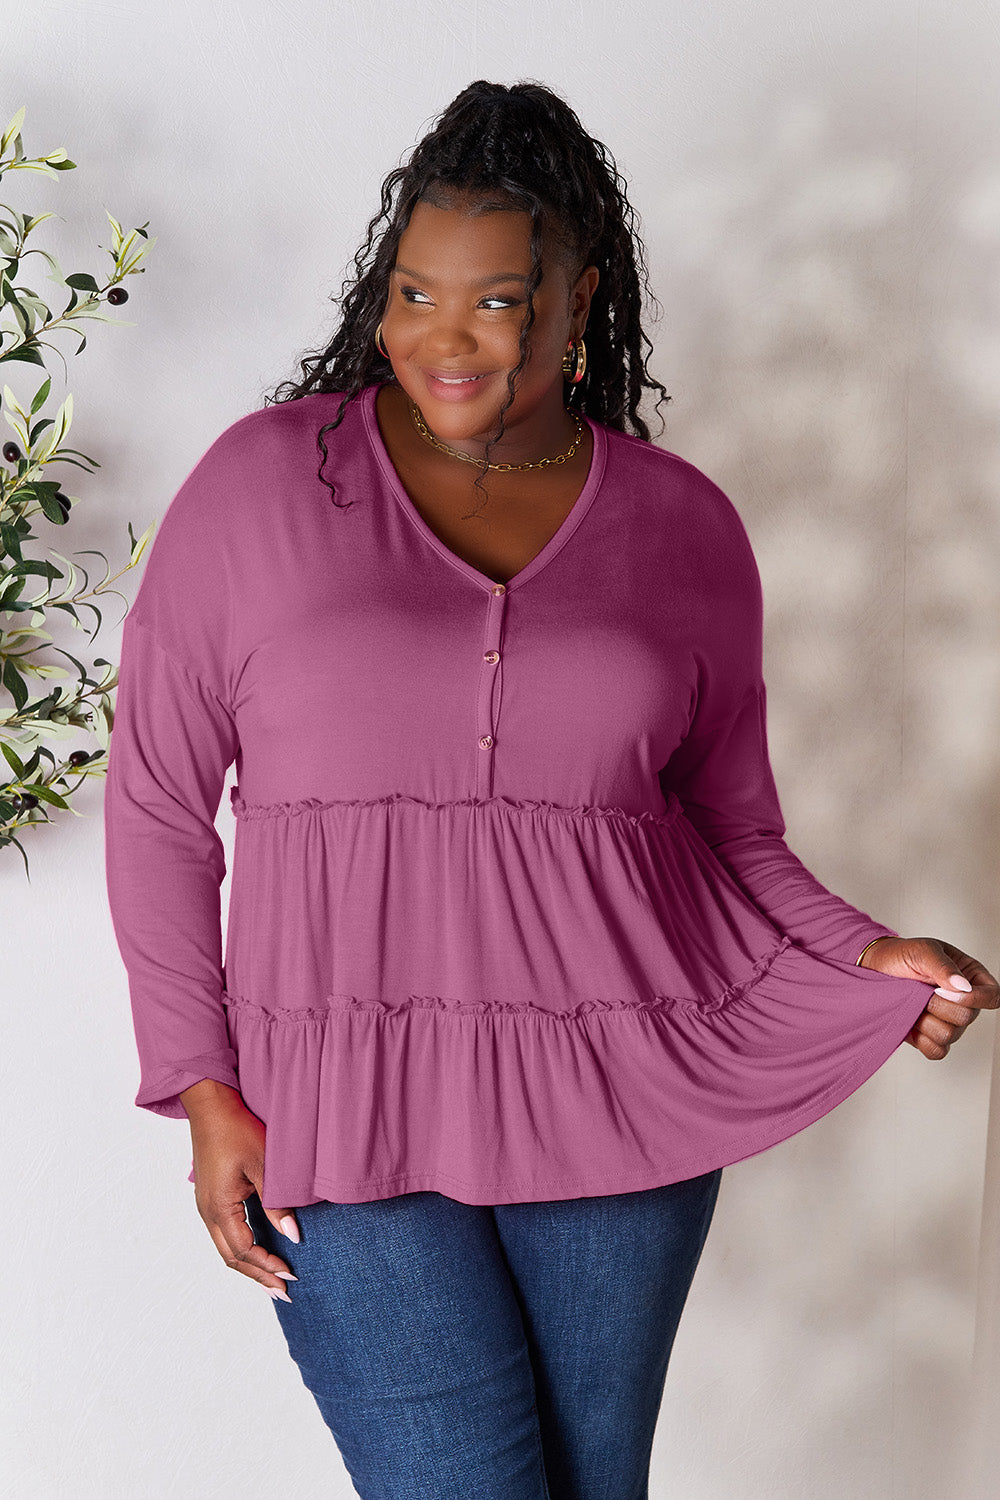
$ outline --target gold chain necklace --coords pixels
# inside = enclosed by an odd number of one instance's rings
[[[580,415],[567,409],[567,414],[573,416],[577,429],[576,437],[570,448],[564,453],[533,462],[517,464],[497,464],[474,458],[450,447],[434,437],[427,429],[418,406],[411,400],[410,405],[411,415],[418,432],[432,445],[447,454],[485,469],[491,469],[501,472],[513,472],[564,463],[573,456],[582,441],[583,433],[583,423]]]

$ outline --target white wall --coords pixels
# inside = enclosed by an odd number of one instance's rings
[[[981,0],[849,0],[846,6],[513,0],[398,3],[4,0],[0,62],[0,125],[25,103],[28,154],[65,146],[79,168],[54,182],[26,173],[3,179],[0,200],[57,215],[36,233],[68,269],[100,269],[110,236],[103,208],[159,237],[116,330],[92,323],[83,358],[63,339],[77,414],[71,442],[103,465],[94,478],[66,469],[65,485],[87,499],[56,548],[101,548],[118,568],[127,556],[126,520],[138,532],[158,517],[208,443],[329,336],[343,273],[376,204],[380,178],[466,82],[538,77],[563,93],[628,174],[664,316],[656,331],[656,370],[674,397],[661,443],[697,463],[730,493],[751,531],[765,583],[771,748],[791,845],[825,883],[900,931],[947,938],[997,969],[1000,465],[1000,143],[995,105],[996,11]],[[353,1493],[337,1451],[289,1358],[267,1294],[225,1268],[194,1209],[187,1127],[133,1108],[137,1077],[125,981],[105,906],[100,781],[69,815],[27,837],[31,883],[15,850],[0,865],[3,910],[6,1389],[0,1408],[8,1494],[20,1497],[294,1494],[302,1500]],[[985,1015],[940,1064],[905,1046],[854,1097],[800,1136],[726,1171],[716,1217],[674,1351],[654,1453],[651,1497],[693,1500],[980,1500],[999,1491],[1000,1118],[988,1117],[996,1019]],[[92,652],[117,659],[120,607],[111,601]],[[30,396],[35,377],[5,366],[7,384]]]

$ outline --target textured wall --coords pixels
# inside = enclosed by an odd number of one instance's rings
[[[71,441],[104,467],[66,482],[89,501],[74,520],[72,543],[124,560],[127,519],[137,532],[157,518],[206,446],[328,335],[344,269],[376,204],[379,180],[441,108],[472,78],[543,78],[609,143],[631,183],[661,307],[654,368],[673,396],[660,443],[697,463],[731,495],[750,529],[765,583],[771,750],[792,846],[827,885],[898,930],[946,938],[998,969],[998,460],[1000,153],[993,87],[1000,48],[991,7],[867,0],[827,12],[795,5],[579,3],[233,3],[5,0],[0,64],[0,125],[25,103],[28,154],[64,146],[80,168],[54,182],[27,173],[5,178],[0,196],[20,209],[58,213],[38,234],[66,268],[98,270],[109,234],[103,208],[159,237],[117,331],[93,324],[84,358],[68,362],[77,415]],[[68,818],[28,839],[32,881],[9,853],[2,881],[8,1241],[6,1364],[22,1372],[0,1408],[11,1495],[127,1495],[352,1494],[345,1470],[290,1360],[266,1294],[224,1268],[193,1206],[187,1129],[139,1112],[127,992],[104,903],[100,783]],[[650,1496],[700,1500],[982,1500],[1000,1490],[996,1395],[1000,1338],[1000,1119],[989,1116],[995,1018],[984,1015],[942,1064],[904,1046],[863,1089],[805,1133],[726,1171],[719,1206],[673,1355],[656,1443]],[[110,607],[95,652],[116,656],[118,609]],[[30,394],[35,378],[9,370],[7,383]]]

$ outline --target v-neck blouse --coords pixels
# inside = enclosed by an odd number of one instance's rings
[[[373,1200],[428,1189],[472,1205],[560,1199],[654,1188],[748,1158],[805,1128],[861,1087],[907,1037],[934,987],[856,966],[862,947],[889,929],[823,886],[789,848],[767,748],[760,577],[738,510],[712,480],[686,459],[588,418],[594,446],[587,481],[555,535],[507,584],[497,583],[451,551],[424,521],[399,480],[377,426],[374,384],[349,403],[321,458],[316,435],[340,410],[339,394],[316,394],[249,413],[225,429],[193,468],[163,515],[124,629],[105,797],[106,890],[127,977],[141,1074],[136,1106],[185,1119],[179,1093],[205,1077],[231,1085],[265,1126],[264,1207]],[[235,832],[223,963],[221,889],[227,863],[215,820],[230,766]]]
[[[497,582],[454,553],[426,522],[408,494],[389,455],[378,424],[376,399],[378,386],[368,387],[361,400],[361,409],[367,433],[388,486],[425,539],[449,562],[481,586],[494,590]],[[504,584],[506,590],[528,581],[550,562],[580,524],[591,505],[602,481],[607,453],[605,430],[601,425],[586,419],[593,436],[593,450],[588,474],[576,500],[562,523],[547,543],[530,562]]]

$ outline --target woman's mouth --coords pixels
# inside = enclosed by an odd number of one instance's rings
[[[425,371],[425,378],[430,393],[439,399],[450,400],[460,400],[477,393],[479,385],[488,377],[485,373],[448,374]]]

